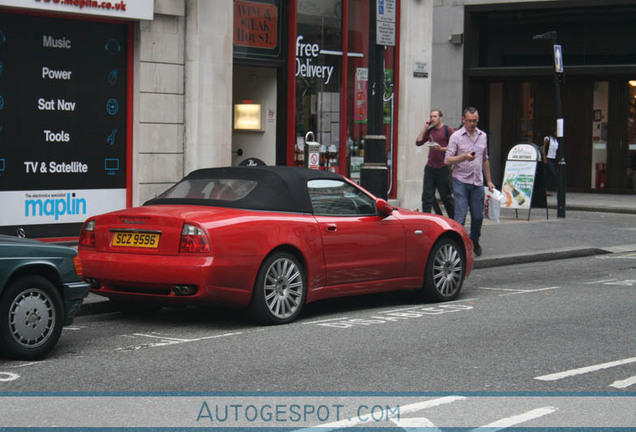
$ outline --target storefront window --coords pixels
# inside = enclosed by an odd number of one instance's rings
[[[592,177],[591,189],[605,189],[607,186],[607,139],[607,123],[609,84],[606,80],[601,82],[594,82],[593,99],[593,114],[592,137]]]
[[[370,7],[366,0],[349,0],[343,10],[343,0],[297,0],[297,34],[295,47],[296,95],[296,134],[295,165],[305,165],[303,148],[306,134],[311,131],[321,150],[321,168],[345,174],[358,180],[364,156],[364,137],[367,133],[367,93]],[[382,92],[384,97],[384,111],[383,122],[387,145],[386,151],[390,160],[393,154],[394,82],[395,47],[387,46],[384,51],[384,80]],[[343,89],[343,47],[346,43],[347,48],[346,65],[346,88]],[[346,104],[342,105],[342,91],[346,91]],[[389,159],[388,164],[391,170],[393,165]]]
[[[349,4],[348,39],[347,98],[348,103],[346,124],[347,148],[346,154],[348,175],[354,180],[360,180],[360,170],[364,157],[364,137],[367,133],[368,97],[367,93],[368,75],[369,25],[369,3],[363,0],[351,0]],[[382,93],[384,102],[383,127],[383,134],[386,138],[386,151],[391,178],[392,169],[393,141],[392,124],[394,116],[394,81],[395,47],[387,46],[384,51],[384,79]]]
[[[355,0],[350,2],[349,18],[348,47],[349,52],[347,78],[348,85],[347,92],[347,99],[349,103],[347,110],[347,144],[346,148],[347,164],[347,173],[350,178],[359,182],[361,168],[364,158],[364,137],[366,133],[368,100],[367,95],[368,71],[369,6],[365,1]]]
[[[321,168],[338,172],[339,158],[341,114],[340,99],[342,68],[342,2],[338,0],[298,0],[297,21],[296,55],[296,143],[295,160],[297,165],[303,165],[304,138],[310,130],[320,145],[321,155]]]

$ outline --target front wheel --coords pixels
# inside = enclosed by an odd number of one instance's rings
[[[8,357],[23,360],[32,360],[42,357],[50,351],[58,340],[61,334],[63,323],[63,306],[61,297],[55,286],[48,280],[40,276],[33,275],[20,278],[10,284],[0,298],[0,351]]]
[[[279,252],[268,257],[263,263],[258,273],[250,306],[250,318],[260,323],[273,324],[281,324],[293,321],[299,314],[304,304],[306,292],[306,277],[304,269],[296,257],[289,253]]]
[[[464,254],[457,242],[450,238],[441,238],[434,245],[429,256],[426,270],[423,290],[426,297],[435,301],[447,301],[456,299],[459,295],[461,290],[464,278],[465,258]]]

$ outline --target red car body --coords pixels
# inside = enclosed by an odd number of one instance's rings
[[[249,169],[248,177],[260,182],[260,176],[279,176],[289,183],[290,196],[286,197],[281,185],[274,185],[274,205],[251,204],[250,193],[238,200],[229,201],[183,197],[170,199],[179,184],[167,192],[167,198],[161,197],[142,206],[109,213],[91,218],[85,222],[80,240],[79,251],[86,279],[91,282],[93,292],[123,302],[160,305],[225,304],[240,306],[254,306],[258,275],[269,256],[280,254],[293,257],[304,283],[300,307],[291,317],[265,313],[264,322],[286,322],[296,317],[302,304],[326,298],[404,289],[422,289],[440,300],[456,299],[464,277],[470,274],[473,264],[472,244],[463,226],[445,217],[394,208],[343,177],[332,173],[285,167],[238,167],[202,170],[193,173],[199,180],[188,180],[192,174],[183,180],[192,184],[219,178],[243,178]],[[456,247],[459,261],[453,267],[462,269],[448,274],[459,279],[457,289],[447,296],[437,290],[425,289],[427,267],[434,267],[429,258],[435,244],[443,239]],[[201,236],[194,239],[208,244],[200,249],[183,249],[184,226]],[[339,198],[343,189],[345,196],[353,196],[362,210],[350,210],[349,198]],[[137,235],[132,245],[114,245],[115,234],[119,242]],[[276,200],[283,202],[280,210],[262,207],[276,207]],[[300,197],[298,206],[292,203],[294,196]],[[268,193],[259,190],[259,200]],[[158,239],[155,245],[141,244],[153,242],[152,238]],[[331,211],[325,204],[338,207]]]

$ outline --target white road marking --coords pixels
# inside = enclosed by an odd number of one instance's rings
[[[404,308],[395,309],[386,311],[378,312],[378,314],[391,314],[389,313],[408,311],[415,309],[422,309],[423,305],[415,305],[417,306],[402,307]],[[463,299],[461,300],[449,302],[444,303],[443,306],[451,306],[458,303],[474,301],[477,299]]]
[[[382,315],[402,312],[416,310],[416,309],[420,310],[425,311],[422,305],[417,305],[415,306],[411,306],[390,310],[377,312],[371,319],[382,319]],[[321,320],[311,321],[302,323],[303,325],[308,324],[317,324],[319,325],[327,323],[336,323],[339,321],[343,321],[350,320],[353,318],[345,316],[345,317],[332,318]],[[457,305],[457,303],[468,302],[477,300],[476,299],[469,299],[464,299],[456,301],[450,302],[445,303],[442,307],[449,308],[450,311],[454,308],[465,309],[460,306],[462,305]],[[363,319],[368,319],[370,318],[357,318],[357,320]],[[354,317],[353,320],[356,320]]]
[[[562,287],[556,286],[552,286],[554,287],[549,287],[538,289],[527,290],[523,290],[518,292],[514,292],[510,293],[502,294],[499,296],[505,296],[521,294],[525,294],[538,292],[550,290],[554,290]]]
[[[399,415],[407,413],[416,412],[421,410],[440,406],[467,399],[466,397],[460,396],[449,396],[435,399],[434,399],[403,406],[400,407]],[[351,418],[353,419],[348,419],[320,425],[295,431],[296,432],[302,432],[309,431],[313,429],[317,429],[321,432],[326,432],[344,427],[350,427],[365,422],[365,419],[357,418]],[[393,413],[386,411],[382,415],[386,417]]]
[[[487,287],[477,287],[477,289],[485,290],[502,291],[508,291],[519,292],[519,291],[523,292],[525,290],[515,289],[505,288]]]
[[[602,259],[636,259],[636,253],[632,252],[636,246],[628,246],[626,247],[618,247],[610,248],[614,252],[607,255],[602,255],[596,257]],[[624,252],[630,252],[632,253],[622,253]]]
[[[535,409],[522,414],[498,420],[494,422],[476,429],[474,431],[479,431],[488,428],[488,432],[495,432],[495,431],[511,427],[525,422],[551,414],[559,409],[555,407],[549,406],[546,407]]]
[[[565,378],[597,371],[636,362],[636,357],[621,360],[599,364],[591,366],[574,369],[562,372],[535,377],[535,379],[543,381],[554,381]]]
[[[65,330],[78,331],[85,327],[74,327],[66,326],[68,327],[63,327],[63,330]]]
[[[235,332],[231,333],[227,333],[225,334],[208,336],[197,338],[186,340],[186,342],[194,342],[206,340],[219,338],[224,337],[239,335],[243,334],[243,332]]]
[[[562,288],[558,286],[549,287],[536,289],[516,289],[508,288],[486,287],[477,287],[477,289],[484,290],[499,291],[503,291],[506,293],[498,295],[501,296],[515,295],[522,294],[526,294]]]
[[[616,280],[618,281],[605,282],[604,285],[624,286],[631,286],[629,287],[636,285],[636,280],[619,280],[621,281]]]
[[[120,347],[115,350],[123,350],[127,351],[132,350],[138,350],[144,348],[151,348],[167,346],[176,344],[196,342],[206,340],[239,335],[244,332],[234,332],[232,333],[221,334],[190,339],[177,338],[153,334],[148,334],[136,333],[132,336],[145,337],[153,339],[159,339],[160,342],[138,345],[131,347]]]
[[[20,375],[10,372],[0,372],[0,382],[8,382],[16,380],[21,377],[20,376]]]
[[[317,324],[326,322],[330,322],[334,321],[343,320],[349,319],[349,317],[341,317],[337,318],[334,318],[321,320],[315,321],[301,323],[304,324]]]
[[[26,367],[34,365],[41,365],[45,363],[49,362],[49,360],[40,360],[42,361],[24,363],[19,365],[14,366],[14,368],[19,368]]]
[[[622,380],[615,381],[615,382],[610,385],[610,387],[619,388],[626,388],[636,384],[636,376],[632,376],[632,377]]]
[[[154,334],[147,334],[135,333],[132,335],[142,337],[155,338],[163,340],[178,342],[186,342],[189,340],[187,339],[181,338],[177,338],[166,336]]]
[[[604,283],[616,281],[618,279],[604,279],[606,280],[595,281],[589,282],[584,283],[588,285],[598,284],[602,284]]]

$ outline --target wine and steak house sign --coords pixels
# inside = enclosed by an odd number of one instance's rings
[[[234,55],[239,57],[244,56],[260,58],[277,58],[281,53],[279,39],[279,33],[280,25],[278,0],[264,1],[260,2],[243,0],[234,0],[234,28],[233,33]]]

